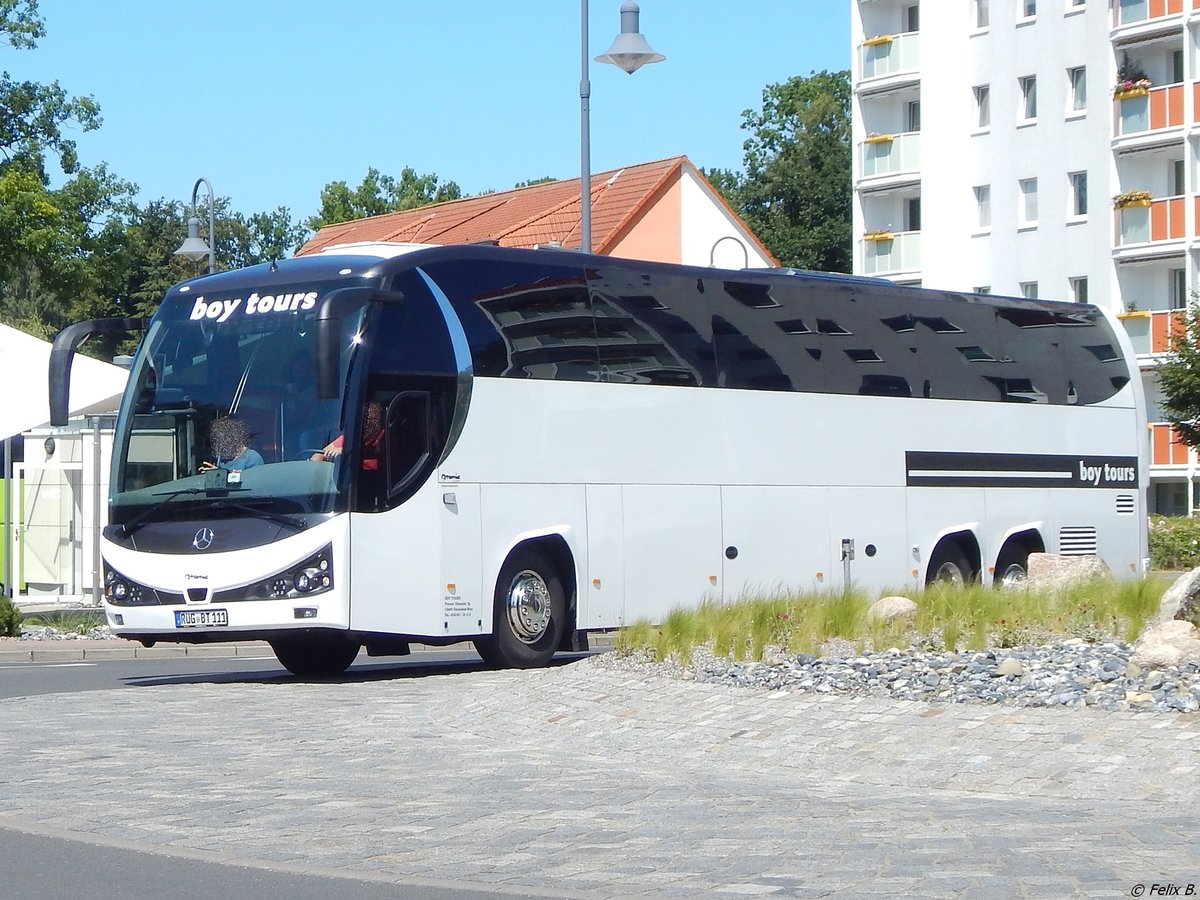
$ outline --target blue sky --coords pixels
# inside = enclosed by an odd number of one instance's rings
[[[81,159],[86,166],[105,161],[116,174],[139,185],[142,201],[163,197],[186,200],[200,175],[245,214],[286,206],[301,219],[317,211],[321,186],[339,178],[356,186],[370,165],[395,175],[405,166],[457,182],[468,195],[543,176],[576,177],[579,173],[580,2],[563,0],[289,0],[288,4],[237,0],[207,0],[188,4],[167,0],[39,0],[48,34],[32,52],[0,48],[0,67],[17,79],[58,80],[70,94],[90,94],[100,103],[104,124],[98,132],[77,135]],[[591,63],[592,171],[685,153],[701,167],[742,168],[742,110],[760,105],[763,86],[794,76],[849,67],[849,4],[844,0],[640,0],[642,33],[668,59],[630,76],[612,66]],[[590,0],[590,58],[603,53],[619,30],[619,0]]]

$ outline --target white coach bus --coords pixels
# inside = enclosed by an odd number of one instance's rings
[[[371,655],[404,654],[411,640],[432,644],[472,641],[486,660],[504,666],[544,665],[556,650],[585,647],[588,632],[664,616],[672,608],[778,590],[911,589],[938,579],[1000,583],[1021,578],[1031,551],[1100,556],[1117,574],[1140,574],[1146,557],[1144,404],[1135,360],[1122,329],[1095,306],[908,289],[879,280],[793,271],[718,271],[541,250],[456,245],[410,251],[380,245],[205,276],[172,288],[145,329],[117,422],[108,525],[103,536],[105,614],[114,633],[146,643],[266,639],[286,668],[302,676],[340,673],[364,646]],[[51,408],[63,418],[71,355],[87,334],[144,323],[95,319],[64,330],[52,353]],[[209,438],[215,421],[237,419],[258,459],[227,462],[243,448]]]

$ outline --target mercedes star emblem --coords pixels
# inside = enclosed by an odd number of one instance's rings
[[[193,547],[199,551],[207,550],[213,542],[214,538],[214,533],[210,528],[204,527],[197,531],[192,542]]]

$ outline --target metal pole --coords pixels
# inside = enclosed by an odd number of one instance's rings
[[[93,457],[92,530],[92,600],[94,606],[100,607],[103,578],[101,567],[101,538],[102,518],[101,465],[102,461],[101,444],[101,421],[99,416],[92,418]]]
[[[592,249],[591,238],[590,163],[590,92],[588,46],[588,0],[581,0],[581,74],[580,89],[581,141],[581,250],[585,253],[590,253]]]
[[[202,183],[206,186],[209,200],[208,211],[209,221],[208,245],[209,251],[208,274],[216,272],[215,263],[215,212],[214,207],[215,203],[214,192],[211,184],[207,178],[201,177],[195,183],[192,196],[192,204],[193,215],[196,211],[198,191]]]
[[[5,437],[3,441],[3,450],[4,460],[3,475],[5,484],[3,512],[4,516],[3,529],[4,551],[3,594],[12,597],[14,562],[13,557],[12,534],[12,444],[11,437]]]

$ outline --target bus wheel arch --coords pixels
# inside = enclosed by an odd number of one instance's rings
[[[1038,553],[1046,551],[1044,541],[1037,529],[1028,529],[1008,536],[1005,541],[998,555],[993,575],[993,586],[999,588],[1008,588],[1017,586],[1024,582],[1028,575],[1028,558],[1031,553]]]
[[[511,550],[499,570],[495,584],[492,634],[475,639],[476,649],[484,660],[492,665],[515,668],[530,668],[545,665],[574,630],[574,568],[569,549],[559,535],[522,542]]]
[[[925,581],[926,586],[938,583],[960,585],[968,585],[975,581],[979,572],[981,555],[978,541],[971,531],[960,531],[944,535],[940,538],[929,558]]]

